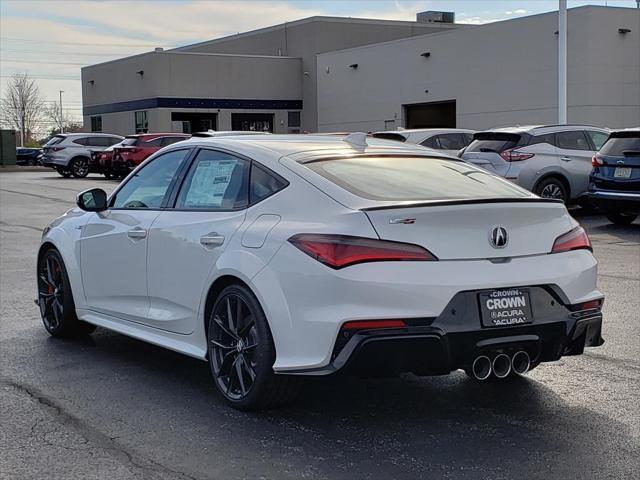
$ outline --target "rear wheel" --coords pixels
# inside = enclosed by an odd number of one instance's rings
[[[606,217],[613,223],[619,225],[629,225],[636,219],[638,215],[628,214],[613,212],[607,212]]]
[[[216,386],[229,404],[235,408],[242,410],[258,410],[276,407],[293,399],[298,391],[298,379],[288,376],[276,375],[272,368],[275,358],[275,348],[266,318],[256,298],[248,288],[240,285],[231,285],[223,290],[215,301],[208,323],[208,352],[209,362]]]
[[[548,198],[561,200],[566,203],[568,200],[568,193],[565,184],[559,179],[555,177],[550,177],[543,180],[537,184],[534,190],[534,193],[543,198]]]
[[[66,167],[59,166],[55,168],[58,174],[65,178],[69,178],[71,175],[72,174],[70,170]]]
[[[88,160],[83,157],[76,157],[71,161],[70,166],[70,170],[74,177],[79,178],[83,178],[87,176],[89,172]]]
[[[51,248],[42,255],[38,263],[38,302],[43,322],[46,329],[53,337],[67,337],[82,334],[88,334],[95,330],[95,326],[79,320],[76,315],[74,302],[70,284],[65,266],[61,256],[56,249]]]

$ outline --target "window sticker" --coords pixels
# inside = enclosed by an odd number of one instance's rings
[[[197,166],[195,171],[188,191],[184,203],[186,208],[221,207],[226,192],[231,181],[232,175],[238,161],[234,159],[229,160],[216,160],[200,161]]]

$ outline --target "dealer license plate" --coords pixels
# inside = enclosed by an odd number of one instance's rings
[[[631,168],[629,167],[616,167],[614,173],[614,177],[617,178],[630,178],[631,174]]]
[[[511,326],[532,323],[533,321],[529,291],[525,289],[516,288],[496,290],[490,292],[479,293],[479,297],[482,325],[486,327],[498,327]]]

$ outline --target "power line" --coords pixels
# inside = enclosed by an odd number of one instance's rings
[[[79,42],[69,42],[37,40],[24,38],[6,37],[0,37],[0,40],[16,41],[23,42],[43,44],[57,44],[62,45],[85,46],[99,46],[122,47],[149,47],[154,48],[161,45],[155,44],[137,44],[115,43],[101,43]],[[168,48],[177,47],[180,45],[165,45]]]
[[[89,65],[88,63],[66,62],[45,61],[31,60],[9,59],[4,58],[0,61],[8,63],[22,63],[45,64],[63,65],[80,66],[85,66]]]
[[[80,77],[73,76],[55,75],[39,75],[29,74],[29,77],[34,79],[51,80],[73,80],[77,81],[81,80]],[[11,78],[16,74],[0,74],[0,78]]]
[[[112,56],[119,57],[117,56],[127,55],[127,52],[114,52],[108,53],[100,52],[86,52],[78,53],[80,52],[57,51],[53,52],[38,50],[39,51],[34,50],[12,49],[8,48],[0,47],[0,49],[6,52],[35,54],[48,55],[80,56]]]

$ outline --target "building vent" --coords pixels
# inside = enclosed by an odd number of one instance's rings
[[[153,50],[156,52],[162,52],[164,51],[163,47],[157,47]]]
[[[447,23],[452,24],[455,20],[455,12],[431,11],[426,11],[422,12],[416,14],[416,19],[418,23]]]

